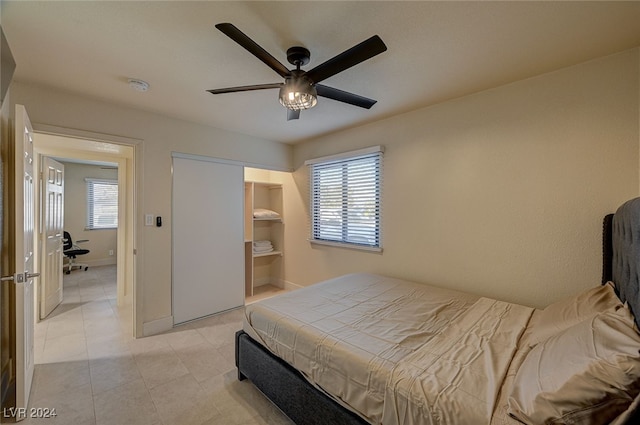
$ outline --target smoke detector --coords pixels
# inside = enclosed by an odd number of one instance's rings
[[[148,83],[142,80],[136,79],[129,79],[128,82],[129,86],[133,89],[140,92],[144,92],[148,91],[149,87],[150,87]]]

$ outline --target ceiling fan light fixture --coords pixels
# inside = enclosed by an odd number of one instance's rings
[[[218,23],[215,27],[258,59],[274,71],[281,77],[285,79],[284,83],[263,84],[207,90],[210,94],[220,94],[279,88],[279,101],[287,110],[287,120],[294,120],[299,118],[301,110],[312,108],[317,104],[317,95],[334,100],[367,109],[371,108],[376,102],[375,100],[320,84],[324,80],[372,58],[377,55],[386,51],[387,47],[377,34],[307,71],[300,68],[310,62],[310,52],[307,48],[300,46],[294,46],[287,49],[287,61],[296,68],[290,69],[281,63],[263,48],[231,23]]]
[[[285,84],[280,88],[279,99],[280,103],[286,108],[295,111],[310,109],[317,104],[317,92],[315,87],[305,78],[299,78],[291,77],[286,79]]]

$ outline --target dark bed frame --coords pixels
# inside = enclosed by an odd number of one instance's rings
[[[298,371],[256,342],[243,331],[237,331],[236,336],[236,362],[239,380],[249,379],[253,384],[297,425],[364,425],[369,423],[337,403],[327,395],[309,383]]]
[[[235,358],[239,380],[249,379],[253,384],[297,425],[366,425],[368,422],[339,404],[323,392],[308,382],[301,373],[273,354],[242,331],[237,331],[236,336]],[[627,301],[640,327],[640,304],[640,197],[624,203],[615,213],[605,216],[603,224],[603,263],[602,284],[613,280],[622,302]],[[636,406],[622,424],[640,424],[640,409]]]

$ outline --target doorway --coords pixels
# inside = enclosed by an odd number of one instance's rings
[[[110,251],[114,252],[111,261],[117,265],[116,275],[117,297],[118,306],[130,306],[131,321],[132,325],[130,331],[133,338],[137,335],[135,299],[134,293],[135,285],[134,241],[135,228],[134,217],[134,207],[135,146],[136,141],[132,141],[131,145],[97,140],[81,137],[60,135],[42,132],[36,132],[34,137],[35,161],[35,168],[39,169],[42,158],[49,157],[72,164],[91,164],[112,169],[103,171],[112,173],[117,177],[118,193],[118,225],[116,231],[116,248],[107,250],[107,263]],[[39,241],[36,247],[36,261],[40,262],[44,253],[43,243]],[[39,219],[36,225],[39,234],[41,224]],[[40,299],[39,292],[36,297],[36,303]],[[41,206],[37,203],[36,209],[40,210]]]

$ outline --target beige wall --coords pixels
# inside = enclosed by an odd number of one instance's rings
[[[120,137],[141,140],[137,154],[136,163],[138,167],[136,215],[137,237],[136,273],[138,284],[136,291],[140,307],[136,318],[138,333],[142,335],[143,325],[159,321],[166,324],[171,312],[171,151],[248,162],[266,168],[290,170],[291,166],[291,148],[287,145],[243,135],[151,113],[47,88],[14,82],[11,87],[12,93],[11,102],[25,105],[36,130],[48,125],[102,134],[107,141],[112,134],[116,140]],[[163,216],[163,227],[144,227],[144,213]]]
[[[430,107],[294,146],[294,171],[285,188],[286,233],[285,279],[302,286],[348,272],[369,271],[424,282],[540,307],[579,290],[599,284],[601,269],[601,219],[624,201],[639,194],[639,49],[632,50]],[[314,245],[307,242],[308,182],[304,160],[379,144],[386,147],[384,160],[383,227],[383,254]]]
[[[86,239],[90,241],[79,245],[83,248],[89,249],[90,253],[77,258],[78,262],[86,263],[91,266],[112,264],[116,264],[117,240],[117,229],[86,230],[87,212],[87,190],[85,178],[97,178],[117,180],[117,169],[109,169],[96,165],[72,163],[62,161],[65,168],[64,213],[65,230],[69,232],[74,241]],[[110,249],[114,254],[109,255]]]

